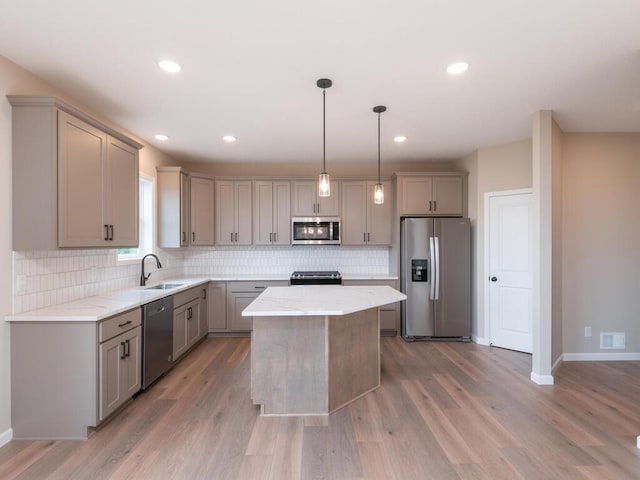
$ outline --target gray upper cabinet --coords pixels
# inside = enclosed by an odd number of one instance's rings
[[[252,241],[252,182],[248,180],[239,181],[227,180],[216,180],[215,185],[215,236],[217,245],[251,245]]]
[[[13,190],[13,250],[48,250],[60,247],[121,247],[138,246],[138,151],[142,145],[106,126],[69,105],[53,97],[23,96],[8,96],[12,109],[13,136],[12,140],[13,154],[12,176]]]
[[[290,230],[291,226],[290,217],[290,181],[254,181],[254,188],[253,227],[254,245],[290,245]]]
[[[458,216],[464,215],[465,189],[466,174],[423,175],[408,175],[398,174],[398,209],[400,215],[437,215]]]
[[[386,201],[382,204],[375,204],[373,198],[376,182],[370,181],[342,181],[342,245],[391,245],[391,216],[393,199],[391,182],[387,181],[383,182]]]
[[[331,195],[328,197],[319,197],[317,193],[318,191],[318,185],[316,181],[296,181],[292,182],[292,199],[291,216],[338,216],[340,212],[340,182],[335,180],[331,182]]]
[[[192,175],[190,179],[190,214],[191,236],[190,240],[192,245],[201,246],[210,246],[214,245],[214,183],[213,179],[195,176]]]
[[[189,245],[191,237],[189,217],[190,187],[190,182],[188,173],[180,167],[156,167],[157,173],[157,230],[158,246],[162,248],[177,248]]]

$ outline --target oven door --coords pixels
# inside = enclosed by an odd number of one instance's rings
[[[340,222],[339,218],[333,217],[292,217],[292,244],[340,244]]]

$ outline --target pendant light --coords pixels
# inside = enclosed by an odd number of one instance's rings
[[[330,180],[329,175],[326,171],[326,120],[325,105],[326,89],[332,86],[332,80],[323,78],[317,81],[317,86],[323,89],[323,165],[321,174],[319,175],[318,188],[318,197],[330,197]]]
[[[381,113],[386,111],[386,106],[377,106],[373,108],[373,112],[378,114],[378,180],[375,186],[374,195],[374,204],[384,204],[384,191],[380,176],[380,121]]]

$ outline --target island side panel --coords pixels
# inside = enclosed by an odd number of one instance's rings
[[[251,360],[251,371],[252,399],[255,404],[261,404],[263,415],[319,415],[328,413],[327,316],[273,316],[263,317],[255,316],[253,322]]]
[[[380,385],[380,353],[379,308],[373,308],[341,316],[329,316],[329,411],[333,412],[357,398],[376,388]]]

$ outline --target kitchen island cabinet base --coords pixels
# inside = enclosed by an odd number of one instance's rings
[[[380,386],[380,356],[379,313],[377,307],[345,315],[291,316],[254,316],[251,350],[251,387],[253,403],[261,405],[261,414],[266,415],[328,415]]]

